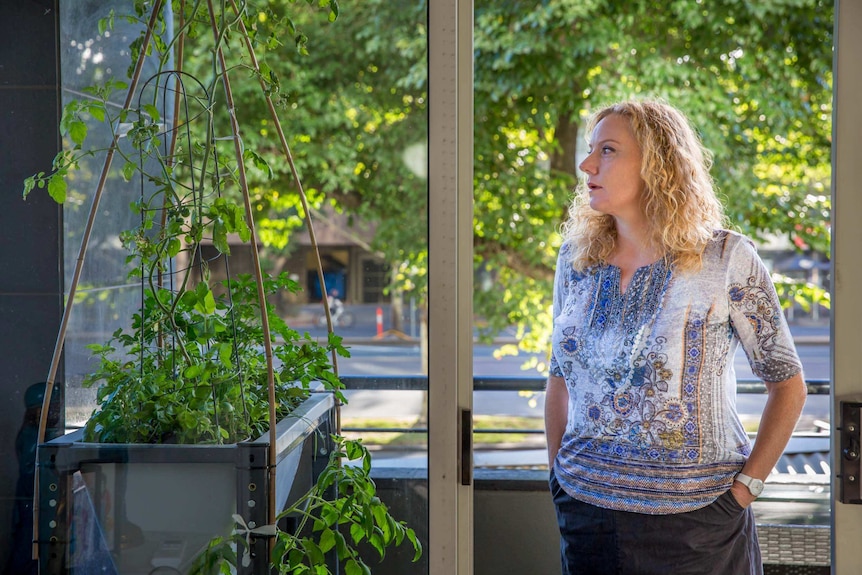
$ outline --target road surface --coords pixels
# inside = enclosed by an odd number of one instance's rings
[[[421,374],[419,345],[371,345],[363,343],[349,345],[352,358],[339,360],[339,372],[343,375],[365,375],[408,376]],[[344,417],[370,418],[399,417],[409,418],[418,416],[423,404],[423,392],[406,391],[370,390],[348,392],[349,403],[342,412]],[[521,396],[515,392],[482,391],[474,393],[474,415],[509,415],[543,417],[543,394],[539,393],[532,396]],[[533,356],[524,355],[498,359],[493,356],[497,346],[477,345],[474,349],[474,374],[478,376],[508,376],[541,377],[540,372],[525,370],[520,367]],[[830,379],[829,344],[821,343],[797,345],[807,379]],[[829,396],[812,396],[808,398],[803,414],[808,421],[829,419]],[[746,418],[755,417],[762,411],[765,395],[740,394],[737,399],[739,412]],[[744,355],[740,352],[736,357],[735,366],[738,379],[755,379]]]

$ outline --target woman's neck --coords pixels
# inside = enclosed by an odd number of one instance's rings
[[[644,244],[629,244],[618,242],[614,250],[609,259],[610,263],[624,270],[633,270],[653,263],[662,258],[664,254],[658,250],[652,249]]]
[[[650,233],[648,224],[644,222],[637,226],[622,224],[618,219],[617,224],[617,236],[614,250],[610,257],[610,262],[623,269],[630,268],[635,269],[654,262],[664,255],[663,251],[655,246],[653,237]]]

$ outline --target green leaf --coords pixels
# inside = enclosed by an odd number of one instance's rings
[[[25,179],[24,184],[23,196],[25,199],[34,188],[36,184],[36,176],[31,176]]]
[[[408,538],[414,547],[415,551],[413,559],[413,563],[414,562],[418,561],[422,554],[422,548],[421,544],[418,540],[413,529],[407,528],[406,533]]]
[[[352,539],[354,543],[360,543],[365,537],[365,531],[360,524],[354,523],[350,525],[350,534]]]
[[[350,555],[347,542],[343,535],[337,529],[334,533],[336,538],[336,545],[337,555],[340,560],[342,560]]]
[[[194,364],[187,367],[184,371],[183,376],[188,379],[193,379],[198,377],[202,374],[204,370],[203,366],[198,364]]]
[[[216,249],[221,253],[226,255],[230,255],[230,249],[227,237],[227,230],[224,224],[221,220],[216,220],[213,225],[213,243]]]
[[[311,539],[306,538],[304,541],[306,550],[306,554],[309,560],[313,564],[323,564],[325,561],[325,557],[319,546]]]
[[[107,17],[99,19],[98,24],[99,34],[104,36],[106,31],[113,30],[114,26],[114,10],[112,9]]]
[[[304,559],[304,555],[301,549],[297,548],[293,548],[288,552],[287,563],[290,569],[296,569],[300,568]]]
[[[197,424],[197,419],[189,410],[184,410],[178,415],[177,419],[184,430],[189,430],[195,428]]]
[[[187,309],[195,307],[198,297],[196,293],[192,291],[186,291],[179,297],[179,302],[183,307]]]
[[[131,181],[134,174],[137,169],[137,165],[131,162],[126,162],[122,169],[122,173],[123,179],[127,182]]]
[[[351,440],[345,442],[345,449],[347,456],[351,461],[359,459],[363,456],[366,451],[359,441]]]
[[[246,222],[244,217],[241,213],[236,223],[236,230],[242,242],[249,242],[251,238],[251,231]]]
[[[90,103],[87,109],[91,116],[100,122],[104,122],[106,114],[105,111],[104,104],[95,102]]]
[[[161,117],[158,108],[151,104],[144,104],[142,107],[143,111],[150,117],[152,123],[158,123]]]
[[[331,529],[327,527],[320,534],[318,544],[321,551],[325,553],[332,549],[336,543],[336,539]]]
[[[355,559],[351,558],[346,562],[345,567],[345,575],[363,575],[363,571]]]
[[[269,78],[270,72],[271,74],[271,69],[269,65],[265,62],[260,62],[259,65],[259,71],[261,75],[265,79]]]
[[[229,343],[224,342],[219,345],[218,349],[219,355],[219,359],[223,366],[229,369],[233,369],[233,364],[231,360],[233,355],[233,346]]]
[[[376,549],[381,559],[385,556],[385,546],[383,538],[378,533],[374,532],[370,536],[368,540],[371,545]]]
[[[60,132],[63,134],[69,133],[72,123],[77,120],[79,106],[79,102],[73,100],[65,105],[62,113],[60,125]]]
[[[51,177],[48,183],[48,193],[52,199],[59,204],[63,204],[66,199],[67,186],[64,177],[59,173],[55,173]]]
[[[273,179],[273,171],[265,159],[259,154],[252,150],[245,150],[243,154],[245,160],[251,160],[256,167],[265,173],[268,179]]]
[[[212,292],[213,291],[207,290],[203,298],[203,313],[209,314],[213,314],[216,309],[216,302]]]
[[[171,238],[168,242],[167,249],[167,253],[169,257],[174,257],[178,255],[181,249],[182,243],[178,238]]]
[[[84,121],[76,120],[69,125],[69,135],[73,142],[78,145],[82,145],[87,136],[88,130]]]
[[[383,529],[385,534],[389,526],[388,525],[387,518],[388,516],[386,508],[382,503],[376,503],[372,508],[372,512],[374,516],[376,524]]]

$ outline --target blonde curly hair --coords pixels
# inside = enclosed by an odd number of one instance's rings
[[[727,225],[727,220],[716,194],[712,178],[709,173],[712,163],[712,154],[704,145],[684,114],[665,102],[653,100],[629,100],[604,107],[591,116],[586,126],[588,138],[601,119],[615,114],[627,118],[642,155],[641,178],[646,182],[641,199],[643,211],[648,221],[653,223],[650,247],[660,252],[681,271],[692,271],[701,268],[703,250],[715,231]],[[586,178],[582,178],[569,209],[569,216],[562,229],[563,237],[571,243],[572,266],[579,271],[608,260],[615,248],[617,233],[613,217],[593,210],[589,205],[589,191],[586,185]]]

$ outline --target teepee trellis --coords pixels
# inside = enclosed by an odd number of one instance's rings
[[[321,285],[325,286],[324,273],[311,219],[311,211],[285,135],[271,98],[262,79],[253,44],[242,20],[242,10],[234,0],[228,0],[233,16],[229,25],[225,13],[227,6],[223,3],[221,14],[217,12],[212,0],[206,1],[218,67],[218,74],[224,90],[229,118],[238,178],[250,239],[254,278],[258,289],[269,398],[270,462],[275,460],[275,440],[276,404],[271,337],[259,252],[259,244],[244,165],[241,131],[235,108],[224,48],[226,26],[235,25],[242,39],[260,83],[272,119],[276,127],[283,153],[289,165],[304,211],[305,223],[316,260],[317,272]],[[73,273],[47,379],[38,434],[38,444],[44,442],[47,426],[48,411],[70,320],[96,217],[111,167],[119,147],[120,131],[116,129],[104,160],[98,183],[94,192]],[[131,109],[141,78],[142,72],[159,20],[159,16],[165,7],[163,0],[154,0],[122,108],[125,112]],[[179,20],[179,32],[173,44],[179,69],[183,67],[186,22]],[[269,487],[272,491],[269,497],[268,522],[273,525],[276,517],[275,467],[271,464]],[[38,530],[39,504],[39,465],[37,461],[34,506],[34,525]],[[327,298],[322,298],[330,334],[333,328]],[[39,559],[38,535],[34,537],[33,558]],[[172,158],[176,141],[172,137],[166,157]],[[337,360],[334,350],[332,356],[333,369],[337,375]],[[339,416],[336,409],[336,432],[340,432]],[[184,11],[184,3],[180,3],[180,19]],[[177,89],[175,104],[180,96]]]

